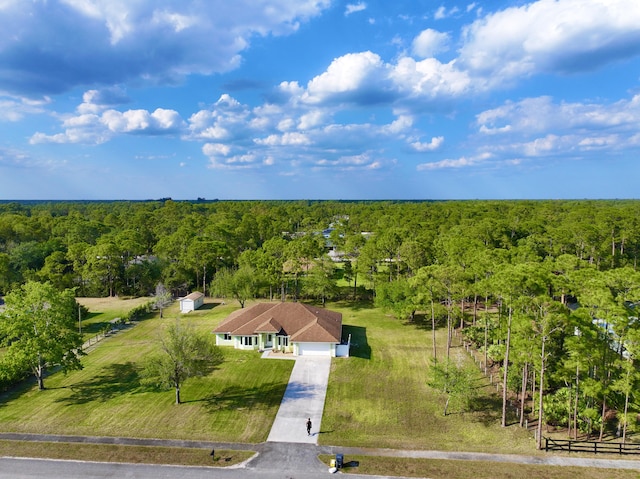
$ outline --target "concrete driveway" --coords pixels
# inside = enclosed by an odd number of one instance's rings
[[[295,358],[296,362],[291,374],[284,396],[267,440],[271,442],[282,442],[316,444],[320,429],[331,363],[331,357],[313,356]],[[307,418],[311,418],[312,424],[311,436],[307,435],[306,426]]]

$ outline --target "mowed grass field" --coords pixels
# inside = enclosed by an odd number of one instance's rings
[[[346,305],[331,305],[343,313],[344,332],[352,335],[351,358],[345,359],[337,358],[333,361],[322,425],[321,443],[380,448],[415,449],[535,454],[535,443],[532,434],[515,425],[505,428],[500,428],[501,399],[478,370],[477,389],[479,396],[474,405],[475,412],[464,412],[450,407],[450,414],[443,416],[444,397],[428,386],[430,361],[433,356],[430,324],[399,321],[375,308],[356,308]],[[453,347],[450,354],[458,362],[472,362],[463,347]],[[441,359],[446,355],[446,331],[440,330],[437,335],[438,354]]]
[[[207,377],[189,379],[181,389],[183,404],[175,405],[174,390],[157,390],[140,384],[140,369],[145,357],[156,349],[161,331],[179,316],[177,304],[165,310],[163,320],[156,315],[103,340],[83,358],[84,369],[66,374],[56,373],[45,379],[45,392],[30,386],[4,396],[0,406],[0,431],[11,432],[185,439],[234,442],[260,442],[265,440],[280,403],[293,365],[292,361],[262,360],[258,353],[243,352],[223,347],[226,361]],[[198,330],[210,331],[237,306],[219,306],[209,303],[200,310],[179,317]],[[112,308],[122,308],[117,300]],[[109,306],[102,304],[100,309],[105,310]]]
[[[121,299],[117,298],[77,298],[78,303],[86,307],[89,312],[88,317],[82,321],[82,331],[84,339],[88,340],[97,334],[102,333],[112,320],[119,318],[124,318],[128,312],[135,307],[149,302],[151,298],[145,297]]]
[[[155,315],[102,341],[83,359],[84,369],[67,375],[56,373],[45,379],[45,392],[30,386],[4,396],[0,404],[0,431],[10,432],[163,438],[255,443],[265,441],[280,404],[293,365],[292,361],[261,359],[257,352],[243,352],[224,347],[225,362],[208,376],[189,380],[181,390],[183,405],[174,405],[174,390],[156,390],[140,384],[140,368],[144,358],[155,349],[161,330],[179,317],[177,304],[165,310],[164,320]],[[349,446],[476,451],[535,454],[534,442],[530,433],[516,426],[499,427],[500,400],[479,373],[477,411],[464,413],[452,408],[447,418],[442,415],[444,399],[427,385],[432,352],[431,333],[428,325],[402,322],[366,304],[339,303],[326,305],[343,313],[344,333],[352,336],[352,357],[333,359],[319,443]],[[221,305],[209,302],[202,309],[180,317],[200,330],[210,331],[231,312],[238,308],[237,304]],[[113,304],[99,303],[100,312],[114,318],[113,310],[124,307],[113,299]],[[462,361],[468,359],[462,348],[453,348],[452,355]],[[438,333],[440,358],[444,356],[444,330]]]

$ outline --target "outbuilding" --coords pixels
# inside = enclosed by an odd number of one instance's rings
[[[204,294],[200,292],[193,292],[188,295],[184,297],[179,299],[181,313],[187,313],[195,310],[201,307],[204,303]]]

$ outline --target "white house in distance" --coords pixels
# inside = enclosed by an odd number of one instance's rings
[[[188,295],[184,297],[179,299],[181,313],[187,313],[195,310],[201,307],[204,303],[204,294],[200,292],[193,292]]]
[[[231,314],[213,331],[216,335],[216,344],[222,346],[232,346],[237,349],[252,350],[268,350],[279,351],[299,356],[313,355],[336,356],[348,356],[348,346],[344,354],[344,348],[340,348],[342,332],[342,314],[337,312],[297,302],[282,302],[278,303],[258,303],[248,308],[237,310]]]

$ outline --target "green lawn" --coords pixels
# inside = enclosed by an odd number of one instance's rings
[[[209,449],[149,446],[114,445],[55,442],[9,441],[0,439],[0,456],[23,457],[34,457],[67,460],[75,460],[128,463],[167,464],[199,466],[228,467],[242,462],[254,455],[255,451],[233,450],[216,450],[213,459]]]
[[[163,326],[175,320],[177,314],[177,304],[165,312],[165,319],[161,320],[156,316],[145,320],[102,341],[83,359],[84,369],[67,375],[56,373],[45,380],[46,391],[29,388],[10,395],[0,404],[0,430],[8,432],[147,437],[223,441],[258,442],[265,440],[279,405],[293,365],[290,361],[262,360],[257,353],[242,352],[224,348],[225,362],[209,376],[189,380],[181,390],[183,405],[174,405],[174,390],[157,391],[140,385],[139,370],[143,358],[152,351]],[[236,306],[219,306],[212,309],[209,305],[201,310],[181,317],[199,329],[209,331],[223,318],[233,310]]]
[[[263,360],[258,353],[223,348],[226,361],[209,376],[190,380],[182,389],[183,404],[175,406],[173,391],[156,391],[140,385],[139,371],[143,358],[152,351],[162,328],[178,317],[177,304],[165,311],[165,320],[153,316],[100,342],[83,360],[85,369],[66,375],[57,373],[45,380],[46,391],[29,388],[11,394],[0,403],[0,430],[9,432],[173,438],[233,442],[260,442],[266,440],[293,366],[291,361]],[[499,425],[500,401],[478,374],[478,386],[483,392],[477,413],[464,413],[454,410],[446,417],[442,417],[443,399],[426,385],[432,349],[430,329],[422,324],[405,324],[367,305],[343,303],[327,305],[342,312],[346,334],[352,334],[352,357],[333,360],[322,425],[321,443],[349,446],[535,453],[531,434],[514,425],[502,430]],[[236,308],[236,304],[213,306],[210,302],[202,309],[181,317],[199,329],[209,331]],[[467,357],[460,347],[451,352],[463,360]]]
[[[89,312],[88,317],[83,319],[82,324],[82,331],[84,339],[88,340],[103,332],[110,324],[111,321],[117,318],[124,318],[128,312],[135,307],[149,302],[152,298],[144,297],[127,299],[111,298],[77,298],[78,303],[88,308]]]
[[[350,446],[450,450],[487,451],[510,453],[535,453],[535,445],[531,434],[517,426],[500,428],[501,400],[495,394],[495,389],[486,387],[486,381],[478,372],[478,386],[482,394],[476,403],[477,412],[463,413],[454,409],[446,418],[442,414],[444,402],[440,395],[427,386],[428,372],[432,354],[431,329],[427,324],[409,324],[395,319],[377,309],[365,308],[353,308],[346,304],[342,307],[330,306],[342,311],[346,334],[352,333],[352,357],[348,359],[337,358],[333,362],[322,425],[321,443]],[[444,358],[445,331],[438,331],[439,357]],[[452,357],[465,361],[469,358],[462,348],[457,347],[451,350]]]

